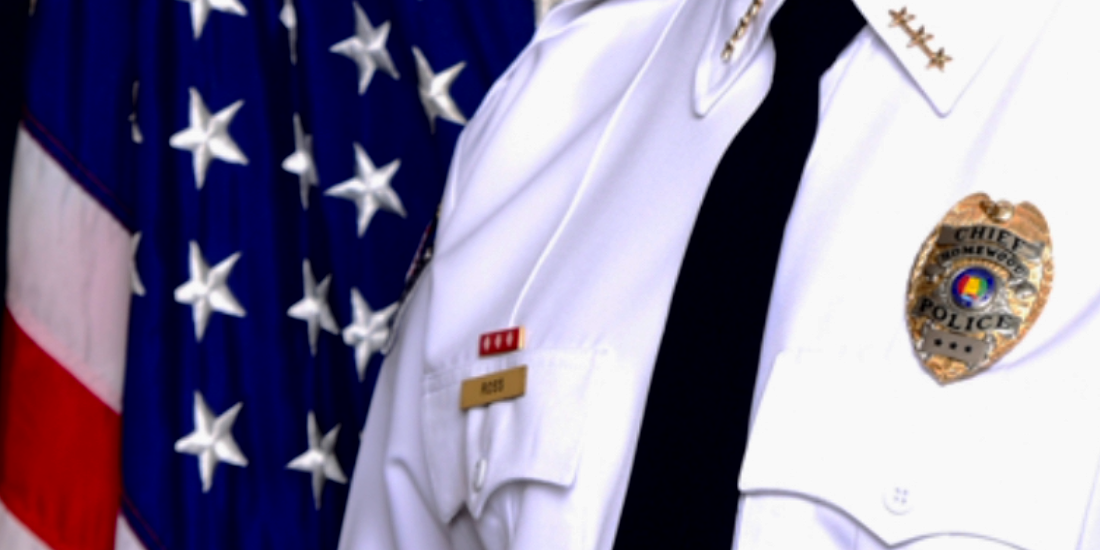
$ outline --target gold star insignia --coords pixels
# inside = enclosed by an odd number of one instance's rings
[[[928,70],[934,67],[944,71],[947,62],[952,61],[951,57],[946,54],[943,47],[934,53],[928,43],[935,37],[922,26],[915,30],[908,24],[917,17],[909,13],[905,6],[898,10],[888,10],[891,20],[890,27],[900,27],[910,39],[907,47],[917,47],[929,58]]]
[[[928,42],[934,38],[934,35],[927,33],[924,26],[922,26],[911,36],[911,40],[907,45],[908,47],[919,46],[926,46]]]
[[[927,67],[931,68],[935,67],[944,72],[946,63],[952,61],[953,58],[945,54],[945,50],[942,47],[931,56]]]
[[[902,7],[900,11],[890,10],[888,11],[893,20],[890,24],[891,27],[900,25],[905,26],[908,22],[914,20],[915,16],[908,13],[906,7]]]

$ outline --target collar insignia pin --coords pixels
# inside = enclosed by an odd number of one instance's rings
[[[1030,203],[993,202],[986,194],[978,193],[967,197],[951,208],[921,247],[910,276],[907,299],[908,328],[917,357],[941,384],[963,379],[990,367],[1011,350],[1025,336],[1039,316],[1049,296],[1053,281],[1052,245],[1048,226],[1041,212]]]
[[[935,36],[926,31],[923,25],[915,30],[910,24],[917,16],[908,12],[905,6],[899,10],[887,10],[891,20],[889,27],[900,27],[910,39],[907,47],[917,46],[926,56],[930,60],[926,68],[938,68],[941,72],[945,71],[946,64],[954,59],[947,55],[944,48],[940,48],[934,51],[928,44]]]

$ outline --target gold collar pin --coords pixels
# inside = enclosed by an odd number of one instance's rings
[[[926,31],[923,25],[914,30],[910,24],[917,16],[908,13],[906,6],[899,10],[889,10],[889,14],[892,20],[890,24],[891,27],[899,27],[907,34],[910,40],[906,47],[916,46],[930,59],[927,68],[938,68],[941,72],[945,70],[946,64],[954,59],[946,54],[943,47],[934,52],[928,44],[935,36]]]

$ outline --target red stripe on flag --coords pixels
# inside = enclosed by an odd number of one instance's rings
[[[53,550],[112,550],[120,500],[120,416],[101,401],[23,332],[5,309],[0,347],[0,497],[11,512]]]

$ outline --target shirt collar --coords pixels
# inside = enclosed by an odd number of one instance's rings
[[[695,112],[699,116],[705,116],[734,83],[759,52],[766,38],[768,26],[783,0],[764,0],[760,11],[748,26],[745,33],[735,45],[733,52],[728,61],[721,58],[727,41],[737,28],[741,19],[751,7],[753,0],[720,0],[716,2],[716,9],[696,68],[693,99]]]
[[[877,37],[891,52],[926,98],[933,109],[942,116],[949,114],[1002,38],[1007,15],[1016,7],[1018,0],[969,0],[965,2],[954,0],[853,0]],[[698,64],[695,78],[694,107],[697,115],[704,116],[729,88],[760,49],[766,38],[766,28],[783,0],[765,0],[762,9],[739,42],[731,59],[724,62],[720,56],[723,47],[752,3],[752,0],[724,0],[719,3]],[[930,61],[941,49],[948,58],[942,70]],[[928,52],[921,48],[918,40],[922,27]]]

